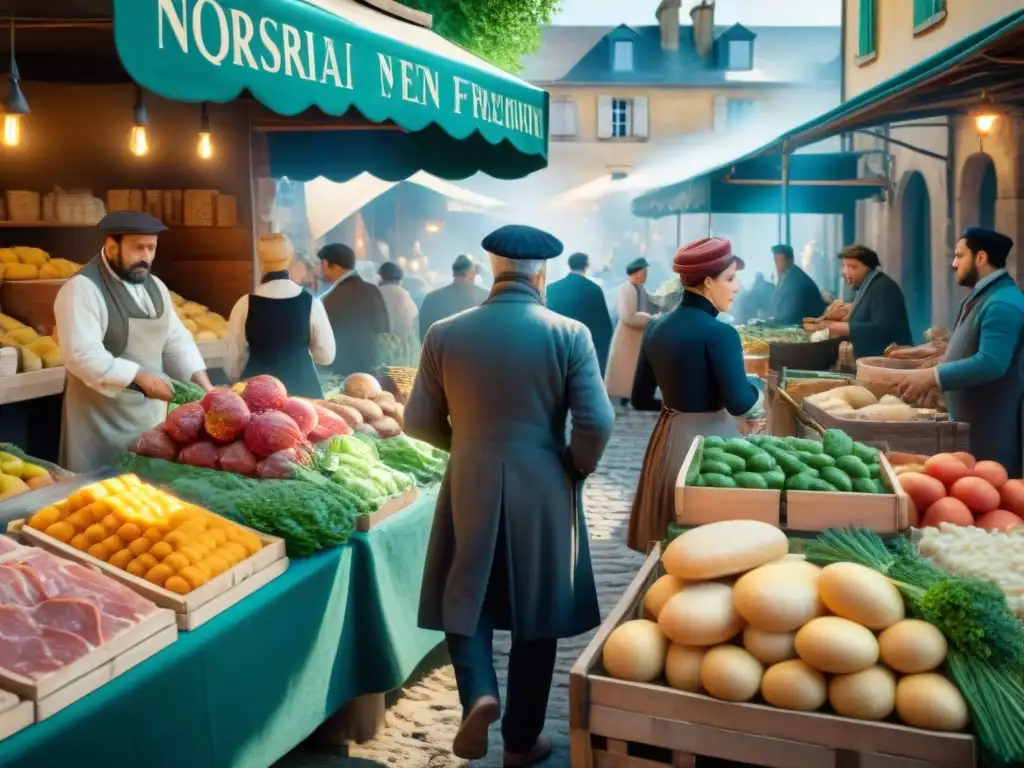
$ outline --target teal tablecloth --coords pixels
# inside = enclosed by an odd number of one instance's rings
[[[0,743],[0,765],[4,768],[128,768],[265,768],[295,747],[341,706],[361,694],[387,691],[400,687],[424,657],[443,640],[443,635],[416,627],[417,606],[426,547],[436,495],[427,492],[414,504],[366,534],[357,534],[348,545],[294,561],[284,575],[195,631],[182,632],[175,644],[54,716]]]

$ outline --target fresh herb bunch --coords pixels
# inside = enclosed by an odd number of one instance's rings
[[[946,670],[966,700],[976,732],[983,746],[996,758],[1005,764],[1016,765],[1024,762],[1024,669],[1008,675],[1005,669],[990,662],[974,658],[955,648],[950,648],[946,660]]]
[[[170,381],[173,395],[171,400],[170,405],[175,407],[194,402],[198,402],[202,400],[205,395],[205,391],[193,382],[182,382],[172,379]]]

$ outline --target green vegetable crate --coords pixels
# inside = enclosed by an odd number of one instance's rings
[[[356,517],[356,530],[360,532],[367,532],[381,523],[386,519],[408,507],[417,500],[419,493],[418,488],[413,488],[388,499],[374,512]]]
[[[891,466],[883,454],[872,448],[857,443],[856,450],[861,456],[830,449],[827,443],[785,437],[798,450],[788,456],[771,442],[782,438],[723,439],[701,437],[693,441],[678,476],[675,491],[675,520],[678,525],[691,526],[732,519],[758,520],[794,532],[823,530],[847,526],[868,528],[882,534],[899,533],[909,528],[908,501]],[[849,438],[838,432],[826,435],[825,440],[840,439],[853,446]],[[756,444],[760,441],[770,441],[766,449]],[[796,470],[782,463],[794,463],[796,455]],[[838,459],[829,456],[827,450],[837,455]]]

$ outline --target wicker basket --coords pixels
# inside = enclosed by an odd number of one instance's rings
[[[33,191],[7,190],[5,194],[8,220],[14,222],[32,223],[40,221],[42,216],[41,197],[40,193]]]
[[[210,227],[214,225],[215,219],[215,209],[217,194],[217,190],[185,190],[183,194],[183,225],[190,227]]]
[[[384,375],[394,386],[396,396],[403,404],[407,402],[412,390],[415,379],[417,368],[389,366],[384,368]]]

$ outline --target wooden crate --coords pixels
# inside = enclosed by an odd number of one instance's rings
[[[803,412],[824,428],[840,428],[854,440],[862,442],[883,442],[888,444],[892,450],[929,455],[945,452],[970,451],[970,428],[968,423],[946,420],[924,420],[897,422],[870,421],[837,418],[806,399],[801,405]],[[867,387],[875,391],[881,385],[866,383]],[[865,384],[857,380],[856,384]]]
[[[20,402],[58,394],[64,391],[66,379],[66,369],[62,366],[38,371],[20,373],[15,375],[0,377],[0,404],[4,404]]]
[[[40,722],[72,704],[176,641],[178,630],[173,611],[159,609],[131,628],[91,651],[68,666],[35,680],[0,668],[0,687],[17,695],[33,704],[35,720]]]
[[[16,695],[0,690],[0,742],[35,722],[35,708],[33,702],[19,699]]]
[[[356,521],[356,530],[360,532],[367,532],[381,523],[388,518],[406,508],[418,499],[419,490],[414,488],[387,500],[380,506],[376,512],[358,517]]]
[[[171,609],[176,615],[178,629],[187,630],[195,629],[284,573],[289,563],[285,553],[285,544],[282,539],[253,531],[264,544],[264,549],[186,595],[179,595],[93,557],[26,525],[24,519],[9,523],[8,531],[17,534],[26,541],[60,556],[95,568],[110,576],[161,607]]]
[[[675,521],[678,525],[691,526],[726,520],[758,520],[792,531],[817,531],[846,526],[865,527],[880,533],[897,533],[909,528],[909,509],[908,498],[899,483],[896,474],[883,453],[879,456],[883,482],[893,493],[876,494],[806,491],[790,491],[697,487],[686,485],[686,479],[700,444],[699,440],[693,440],[677,478],[675,492]]]
[[[662,768],[694,765],[696,757],[709,757],[776,768],[975,768],[977,755],[975,739],[970,735],[926,731],[890,723],[858,721],[827,714],[786,711],[758,703],[732,703],[672,689],[663,684],[632,683],[607,677],[601,666],[602,648],[617,625],[641,616],[643,593],[661,573],[661,545],[654,549],[627,590],[569,673],[569,717],[572,768]]]

